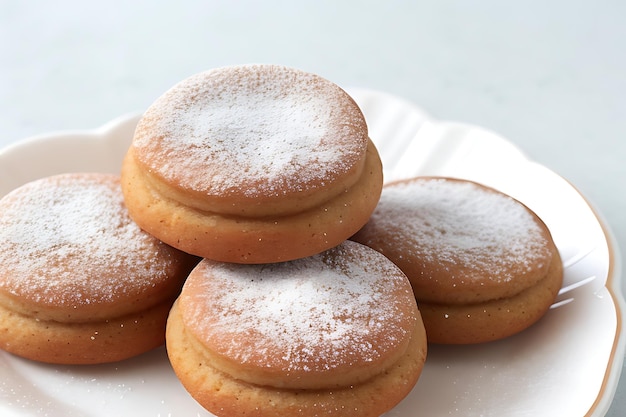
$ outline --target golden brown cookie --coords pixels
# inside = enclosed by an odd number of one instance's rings
[[[425,332],[409,282],[399,269],[382,255],[362,245],[348,241],[335,248],[311,257],[283,263],[259,265],[230,264],[204,260],[191,273],[168,319],[167,346],[172,366],[184,386],[201,405],[218,416],[312,416],[326,414],[346,416],[378,416],[392,408],[408,394],[420,375],[426,355]]]
[[[276,65],[246,65],[214,69],[198,74],[180,82],[153,103],[141,119],[123,164],[122,184],[129,213],[140,226],[163,241],[186,252],[218,261],[241,263],[265,263],[290,260],[312,255],[335,246],[350,236],[366,223],[378,200],[382,186],[382,167],[376,148],[368,137],[366,122],[358,106],[341,88],[317,75]]]
[[[498,191],[471,181],[449,178],[420,177],[386,184],[378,206],[367,225],[352,238],[381,252],[400,267],[410,280],[422,314],[430,342],[455,344],[476,343],[500,339],[525,329],[542,317],[554,300],[561,286],[563,275],[561,259],[547,227],[532,211],[518,201]]]
[[[70,364],[90,364],[118,361],[144,352],[164,343],[165,324],[168,313],[188,273],[197,262],[196,258],[168,246],[140,229],[129,217],[124,204],[118,176],[106,174],[64,174],[33,181],[13,191],[0,200],[0,348],[26,358],[44,362]]]

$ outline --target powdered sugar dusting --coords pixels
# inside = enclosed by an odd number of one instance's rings
[[[319,186],[319,180],[341,176],[361,160],[367,147],[367,132],[365,122],[359,109],[339,87],[315,75],[277,66],[243,66],[218,69],[198,74],[187,79],[172,88],[152,105],[141,120],[133,142],[139,159],[166,180],[182,184],[183,187],[213,195],[243,193],[250,196],[294,192]]]
[[[483,188],[472,182],[422,178],[387,185],[383,190],[379,204],[367,226],[373,234],[376,230],[390,234],[387,244],[400,245],[408,253],[407,258],[414,257],[437,262],[462,266],[466,272],[465,277],[479,276],[494,281],[507,281],[512,279],[511,265],[521,265],[530,270],[535,262],[551,258],[546,238],[541,227],[529,211],[517,201],[503,194]],[[491,271],[487,275],[483,271]]]
[[[322,371],[336,367],[347,361],[357,364],[373,361],[393,350],[406,336],[407,329],[411,328],[414,318],[404,315],[407,303],[415,302],[407,279],[395,266],[380,254],[354,242],[346,242],[338,247],[316,256],[280,264],[258,265],[240,265],[220,264],[203,261],[201,270],[192,273],[185,286],[182,297],[186,305],[184,318],[190,328],[211,347],[219,349],[219,353],[238,362],[266,368],[275,367],[283,370]],[[252,341],[243,345],[242,340]]]
[[[35,181],[15,190],[0,200],[0,264],[4,278],[0,283],[0,290],[44,304],[75,306],[85,304],[110,302],[124,294],[137,294],[143,288],[151,288],[167,277],[169,267],[174,262],[170,256],[171,249],[143,231],[130,219],[125,209],[118,177],[112,175],[88,174],[66,174]]]

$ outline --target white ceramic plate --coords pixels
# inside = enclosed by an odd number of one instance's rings
[[[551,171],[529,160],[511,143],[489,131],[473,126],[434,120],[418,108],[396,97],[368,90],[349,90],[368,118],[370,134],[380,150],[387,180],[420,174],[452,176],[471,179],[497,188],[522,201],[537,213],[548,225],[565,262],[565,284],[557,302],[542,320],[527,331],[502,341],[474,346],[431,346],[423,373],[414,390],[389,416],[403,417],[470,416],[602,416],[608,409],[618,381],[624,354],[624,303],[620,288],[620,266],[613,238],[588,203],[571,184]],[[114,364],[98,366],[55,366],[30,362],[0,351],[0,415],[5,417],[39,415],[68,417],[89,415],[176,416],[211,416],[189,397],[175,377],[169,365],[164,349],[160,348],[136,358]],[[68,132],[30,138],[0,151],[0,196],[28,181],[44,176],[71,171],[118,172],[138,117],[128,116],[113,121],[99,129],[85,132]]]

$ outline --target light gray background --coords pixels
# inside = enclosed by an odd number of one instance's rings
[[[462,121],[484,126],[505,136],[538,161],[570,180],[597,208],[616,235],[623,259],[626,246],[626,185],[626,1],[535,0],[514,2],[445,0],[415,1],[171,1],[109,1],[105,2],[0,0],[0,147],[28,136],[60,130],[96,127],[123,113],[142,111],[168,87],[191,74],[217,66],[255,62],[286,64],[317,73],[343,86],[366,87],[390,92],[415,102],[438,118]],[[608,417],[626,414],[626,383],[622,382]]]

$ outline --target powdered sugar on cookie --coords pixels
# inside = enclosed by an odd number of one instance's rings
[[[143,231],[130,219],[124,206],[118,177],[113,175],[89,174],[66,174],[34,181],[19,188],[0,200],[0,265],[3,270],[0,276],[0,290],[45,305],[74,306],[105,303],[152,288],[166,278],[174,262],[170,257],[171,249]]]
[[[348,363],[358,367],[387,356],[406,340],[407,334],[413,327],[415,318],[404,314],[407,305],[414,303],[414,298],[406,277],[391,263],[379,253],[353,242],[345,243],[320,255],[285,263],[264,265],[236,265],[201,262],[202,269],[193,272],[186,284],[181,299],[184,319],[188,327],[209,349],[236,362],[262,368],[276,368],[282,372],[297,371],[321,372]]]
[[[332,181],[350,171],[362,161],[367,147],[367,131],[362,114],[356,105],[340,88],[318,76],[277,66],[264,67],[262,71],[254,66],[242,66],[237,68],[217,69],[195,75],[176,85],[161,97],[148,109],[139,125],[133,143],[138,157],[154,173],[169,182],[181,184],[184,188],[212,195],[245,194],[249,196],[283,194],[324,186],[320,181]]]
[[[525,206],[508,196],[480,186],[472,182],[430,178],[424,178],[387,185],[384,189],[378,206],[371,218],[369,228],[386,232],[390,246],[397,246],[408,252],[406,258],[413,257],[435,263],[458,266],[464,275],[450,278],[459,280],[507,281],[517,274],[516,267],[529,270],[537,266],[537,262],[551,259],[544,228]]]

